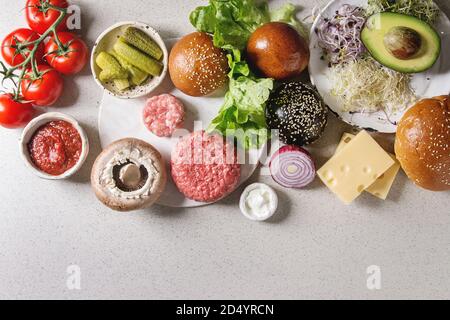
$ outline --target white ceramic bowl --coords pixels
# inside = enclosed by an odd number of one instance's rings
[[[261,222],[270,219],[276,212],[278,208],[278,197],[274,189],[267,185],[262,183],[255,183],[248,186],[243,192],[241,196],[239,206],[242,213],[245,217],[253,221],[257,221]],[[247,197],[253,190],[261,190],[269,195],[271,204],[269,210],[269,212],[265,213],[252,214],[247,206]]]
[[[142,97],[149,94],[159,86],[166,76],[168,68],[168,50],[163,40],[157,31],[145,23],[128,21],[124,21],[115,24],[107,29],[99,36],[94,45],[91,55],[91,70],[97,84],[105,90],[111,95],[116,97],[126,99]],[[104,84],[97,78],[101,70],[96,64],[95,61],[98,54],[103,51],[107,52],[112,50],[114,45],[117,40],[124,32],[126,28],[131,26],[138,28],[146,33],[156,42],[163,52],[163,69],[161,75],[153,78],[149,79],[141,85],[128,90],[122,91],[118,90],[112,83]]]
[[[81,168],[85,161],[89,152],[89,142],[86,133],[75,119],[67,115],[56,112],[49,112],[51,113],[46,113],[32,120],[25,128],[22,134],[20,141],[21,155],[27,167],[39,177],[50,180],[60,180],[65,179],[73,175]],[[63,120],[73,125],[80,135],[82,142],[82,151],[79,159],[76,165],[61,175],[57,176],[50,175],[38,169],[31,160],[28,148],[28,144],[36,131],[42,126],[52,121],[57,121],[59,120]]]

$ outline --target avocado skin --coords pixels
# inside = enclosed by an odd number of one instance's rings
[[[403,73],[411,74],[423,72],[433,67],[436,62],[439,58],[441,51],[441,38],[434,28],[427,23],[415,17],[408,15],[390,12],[382,12],[374,15],[368,18],[366,24],[361,33],[361,39],[371,56],[381,64],[393,70]],[[415,58],[404,60],[399,59],[394,56],[386,49],[383,41],[384,37],[392,27],[407,27],[420,33],[422,39],[423,47]],[[381,23],[381,28],[375,30],[372,26]]]

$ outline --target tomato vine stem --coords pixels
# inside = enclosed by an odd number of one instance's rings
[[[2,82],[6,79],[10,79],[16,88],[14,94],[14,98],[16,101],[20,101],[21,91],[21,84],[27,72],[27,67],[31,66],[34,80],[40,78],[40,73],[38,69],[38,63],[35,57],[36,53],[40,46],[49,35],[53,34],[56,43],[60,51],[64,52],[66,49],[60,40],[57,35],[57,28],[64,20],[67,15],[67,9],[54,6],[47,1],[45,2],[46,10],[52,9],[60,12],[60,15],[50,28],[49,28],[37,39],[33,41],[28,41],[18,44],[17,48],[19,51],[32,45],[33,47],[24,61],[20,64],[0,72],[3,76]],[[18,76],[14,73],[18,70],[21,70]],[[14,81],[13,77],[18,77],[17,81]]]

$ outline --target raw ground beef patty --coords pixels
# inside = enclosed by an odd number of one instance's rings
[[[160,137],[171,137],[175,130],[182,127],[184,121],[185,113],[184,104],[175,97],[169,94],[163,94],[161,95],[152,97],[147,100],[143,113],[143,117],[145,125],[151,132]]]
[[[236,150],[232,144],[226,143],[223,137],[217,134],[209,135],[203,131],[198,131],[180,139],[172,154],[171,160],[172,174],[173,179],[178,188],[187,198],[201,202],[214,202],[224,197],[235,190],[239,182],[241,170],[240,166],[237,162]]]

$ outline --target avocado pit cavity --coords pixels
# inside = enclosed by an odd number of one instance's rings
[[[387,50],[395,57],[402,60],[408,60],[414,58],[420,50],[422,46],[422,39],[419,33],[413,29],[407,27],[399,26],[390,29],[386,34],[384,38],[384,44]]]

